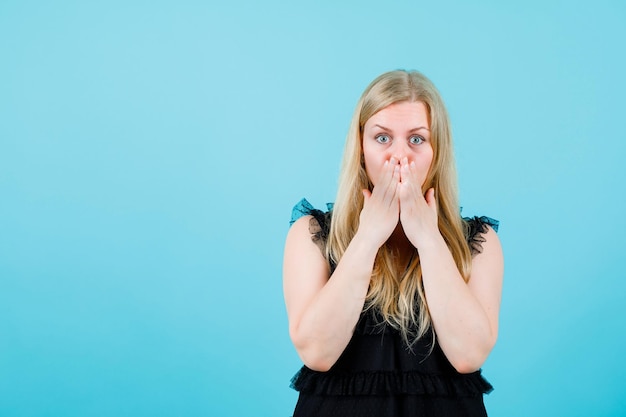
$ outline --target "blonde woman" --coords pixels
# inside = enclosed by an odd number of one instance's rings
[[[393,71],[381,75],[369,85],[358,102],[348,133],[335,205],[326,212],[314,209],[304,199],[295,207],[284,253],[284,288],[290,336],[304,365],[291,382],[300,395],[293,416],[486,416],[482,395],[492,389],[479,371],[496,342],[503,275],[503,258],[494,220],[487,217],[461,218],[458,200],[450,125],[444,104],[433,84],[419,72]]]

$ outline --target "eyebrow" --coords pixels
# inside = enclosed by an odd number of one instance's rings
[[[427,131],[430,132],[430,131],[427,127],[423,126],[421,126],[409,130],[409,132],[413,132],[415,131],[422,130],[422,129]],[[381,125],[377,124],[374,125],[374,126],[386,131],[390,131],[392,129],[389,129]]]

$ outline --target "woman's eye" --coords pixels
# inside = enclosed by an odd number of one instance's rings
[[[423,141],[424,143],[424,138],[420,136],[412,136],[409,138],[409,142],[412,144],[416,144],[414,145],[421,144]]]
[[[385,135],[379,135],[375,137],[375,139],[376,141],[382,144],[388,143],[390,140],[389,136]]]

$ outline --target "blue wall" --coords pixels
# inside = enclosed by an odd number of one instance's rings
[[[485,399],[491,416],[626,416],[626,359],[623,254],[626,153],[624,127],[626,7],[622,1],[548,2],[466,2],[366,1],[309,3],[235,2],[220,7],[203,1],[57,2],[3,0],[0,11],[0,416],[289,416],[297,395],[287,387],[300,362],[288,338],[281,282],[282,249],[292,205],[305,196],[318,207],[334,199],[338,166],[349,119],[361,90],[379,73],[396,68],[420,69],[440,87],[453,119],[464,215],[485,214],[500,219],[506,266],[500,341],[483,370],[496,389]]]

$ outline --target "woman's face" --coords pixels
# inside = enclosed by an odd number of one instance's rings
[[[405,157],[409,163],[414,162],[419,183],[423,186],[433,158],[433,149],[430,141],[431,137],[426,106],[421,102],[411,102],[405,101],[389,105],[373,115],[365,124],[363,130],[363,141],[362,146],[366,172],[371,182],[375,186],[380,175],[385,161],[392,161],[397,164],[402,163]]]

